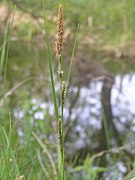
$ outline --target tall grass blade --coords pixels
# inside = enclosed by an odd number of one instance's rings
[[[37,136],[34,132],[32,133],[34,137],[40,146],[42,147],[43,151],[47,156],[49,160],[52,167],[53,172],[54,176],[54,179],[57,180],[58,178],[57,177],[57,173],[54,161],[52,157],[49,152],[45,146]]]
[[[41,167],[45,175],[48,180],[51,180],[51,178],[46,168],[45,167],[43,162],[42,159],[39,149],[37,152],[37,156]]]
[[[25,147],[23,152],[22,155],[21,159],[18,166],[19,166],[19,170],[21,166],[25,157],[27,151],[30,143],[30,139],[31,135],[30,133],[29,137],[26,147]]]
[[[1,55],[0,68],[0,75],[1,75],[3,67],[4,61],[5,63],[6,49],[7,45],[8,41],[7,43],[8,36],[9,24],[7,24],[5,33],[4,38],[2,49]]]
[[[50,47],[49,43],[48,32],[47,26],[46,13],[44,0],[43,0],[43,4],[44,16],[44,26],[46,34],[46,41],[47,49],[48,61],[50,74],[51,84],[52,93],[54,105],[55,113],[56,117],[56,121],[58,121],[58,117],[59,117],[58,113],[58,109],[56,97],[55,88],[53,75],[53,71],[51,57]]]
[[[78,23],[77,29],[75,35],[74,43],[72,52],[71,57],[71,59],[69,69],[67,80],[69,86],[69,84],[71,74],[71,70],[73,62],[73,60],[75,53],[76,48],[77,40],[79,29],[79,25]]]
[[[111,148],[110,147],[110,135],[108,126],[107,122],[103,108],[102,109],[103,119],[102,117],[103,121],[104,130],[105,132],[104,131],[105,134],[106,141],[107,149]]]
[[[4,71],[3,80],[4,87],[3,88],[3,94],[5,94],[6,90],[6,83],[7,67],[8,61],[9,51],[10,39],[12,31],[13,22],[14,20],[15,11],[14,9],[13,15],[11,19],[12,20],[8,19],[8,20],[5,34],[4,39],[2,51],[1,55],[0,70],[0,76],[2,73],[2,71]],[[4,114],[6,114],[6,110],[4,107]],[[4,106],[5,104],[5,97],[4,99]]]

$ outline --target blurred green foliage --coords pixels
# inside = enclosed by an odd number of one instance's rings
[[[134,10],[135,5],[135,1],[133,0],[128,1],[126,0],[117,1],[115,0],[107,0],[109,1],[103,0],[79,0],[57,1],[50,0],[45,2],[47,15],[50,15],[51,17],[56,16],[59,3],[63,3],[64,9],[65,19],[70,19],[71,27],[75,28],[78,21],[83,28],[81,32],[83,35],[89,32],[91,32],[95,38],[99,39],[101,41],[108,42],[116,44],[118,44],[126,40],[134,38],[135,24],[134,26],[135,8]],[[17,5],[17,7],[23,7],[22,9],[29,11],[36,15],[43,15],[42,9],[42,1],[34,0],[26,0],[22,1],[22,0],[18,1],[12,0],[10,1]]]

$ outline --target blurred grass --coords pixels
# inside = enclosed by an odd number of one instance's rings
[[[131,0],[132,1],[123,0],[119,1],[113,0],[107,0],[109,1],[101,0],[100,1],[94,0],[80,0],[72,1],[74,0],[70,0],[68,1],[61,1],[65,9],[64,13],[65,17],[69,22],[70,23],[65,25],[67,26],[74,29],[73,33],[79,21],[81,28],[82,26],[81,33],[81,38],[82,40],[84,36],[88,35],[89,37],[94,39],[98,45],[108,44],[112,44],[116,46],[118,46],[126,42],[126,41],[130,41],[134,40],[134,35],[135,27],[134,23],[135,11],[134,9],[135,5],[135,1]],[[24,7],[24,9],[28,10],[38,16],[42,16],[42,6],[40,2],[38,0],[20,1],[19,2],[11,0],[15,5],[19,4],[19,6]],[[56,1],[49,0],[51,1],[46,1],[46,5],[47,17],[49,17],[50,21],[50,26],[48,26],[49,30],[53,32],[53,26],[55,26],[55,23],[53,23],[54,18],[56,15],[57,8],[55,7],[58,7],[60,1],[56,0]]]

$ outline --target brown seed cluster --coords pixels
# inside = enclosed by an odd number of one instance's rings
[[[57,72],[60,78],[62,79],[64,75],[64,71],[62,70],[58,70]]]
[[[62,119],[60,117],[58,120],[58,136],[60,145],[60,149],[62,153],[62,142],[63,144],[62,139]]]
[[[56,36],[58,36],[56,42],[56,51],[58,59],[58,70],[60,70],[60,66],[61,62],[60,63],[62,54],[63,42],[63,7],[60,3],[58,11],[57,24],[57,31],[58,35]]]
[[[64,106],[66,93],[67,85],[66,87],[66,82],[64,80],[62,83],[62,106]]]

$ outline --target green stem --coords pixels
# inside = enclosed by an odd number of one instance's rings
[[[107,121],[105,115],[104,110],[102,107],[103,119],[103,124],[105,132],[105,135],[107,147],[108,150],[110,147],[110,142],[109,144],[110,140],[110,134],[108,128]]]
[[[71,72],[72,64],[73,64],[73,60],[76,48],[77,40],[79,29],[79,24],[78,24],[75,35],[75,38],[72,52],[70,64],[69,69],[67,80],[68,84],[69,84]]]
[[[64,163],[65,165],[64,160],[64,116],[63,112],[64,108],[63,106],[62,91],[63,91],[62,86],[62,77],[60,77],[60,101],[61,113],[62,127],[62,144],[61,159],[61,179],[64,180]],[[62,56],[60,59],[60,73],[62,70]]]
[[[45,7],[44,0],[43,1],[44,15],[44,23],[46,34],[46,43],[47,47],[48,61],[50,74],[51,84],[52,93],[54,105],[56,120],[58,122],[59,115],[58,114],[58,109],[56,97],[55,88],[54,83],[53,72],[51,58],[50,48],[48,36],[47,24],[45,11]]]

